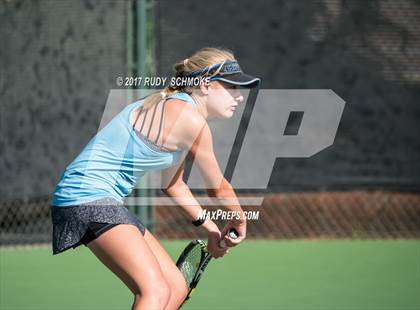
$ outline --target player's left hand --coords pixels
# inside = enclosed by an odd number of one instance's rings
[[[237,245],[241,242],[246,238],[246,221],[237,221],[233,220],[235,221],[230,221],[226,224],[221,233],[222,239],[227,247],[233,247]],[[231,232],[233,229],[235,232],[232,236]]]

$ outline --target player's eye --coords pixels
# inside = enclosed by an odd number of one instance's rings
[[[234,90],[239,89],[239,86],[226,83],[222,83],[224,87],[225,88],[230,90]]]

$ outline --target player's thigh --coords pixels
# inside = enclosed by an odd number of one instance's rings
[[[144,237],[136,226],[128,224],[119,224],[101,235],[87,245],[92,252],[97,256],[99,260],[120,278],[129,288],[135,294],[144,293],[151,291],[159,290],[166,285],[166,281],[156,257],[146,242]]]
[[[165,277],[171,288],[176,290],[182,293],[187,291],[185,279],[180,271],[172,259],[165,250],[157,239],[147,230],[146,231],[144,237],[147,243],[157,259],[160,265],[162,271]]]

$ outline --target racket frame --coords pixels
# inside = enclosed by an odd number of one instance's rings
[[[194,292],[197,285],[203,273],[206,268],[212,257],[208,251],[206,243],[201,240],[197,239],[190,242],[183,251],[179,257],[176,263],[177,267],[180,268],[185,259],[192,249],[198,245],[200,246],[201,250],[201,255],[199,264],[197,269],[188,287],[188,293],[184,301],[188,300]]]

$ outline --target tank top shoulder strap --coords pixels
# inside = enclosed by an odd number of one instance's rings
[[[167,100],[172,99],[178,99],[186,102],[195,107],[195,102],[191,96],[184,92],[180,92],[166,97],[162,103],[162,101],[156,104],[152,108],[148,109],[143,113],[145,114],[140,121],[140,116],[142,114],[143,106],[145,100],[143,99],[133,103],[132,111],[136,108],[140,109],[134,122],[132,126],[134,130],[137,122],[141,121],[141,125],[139,130],[137,130],[138,134],[142,135],[152,143],[157,144],[162,133],[164,117],[164,113],[165,107]],[[156,114],[160,114],[157,134],[154,141],[150,140],[150,135],[155,118]],[[146,122],[145,121],[150,109],[152,114],[150,121],[149,127],[144,133],[143,130],[144,126]],[[160,112],[161,113],[157,113],[157,108],[160,103],[162,106]]]
[[[131,122],[129,118],[134,110],[137,108],[140,108],[141,111],[142,109],[143,104],[144,106],[145,100],[144,98],[141,99],[136,101],[130,104],[127,110],[126,114],[130,124]],[[130,127],[134,127],[137,122],[140,115],[140,113],[139,112],[134,122]]]

